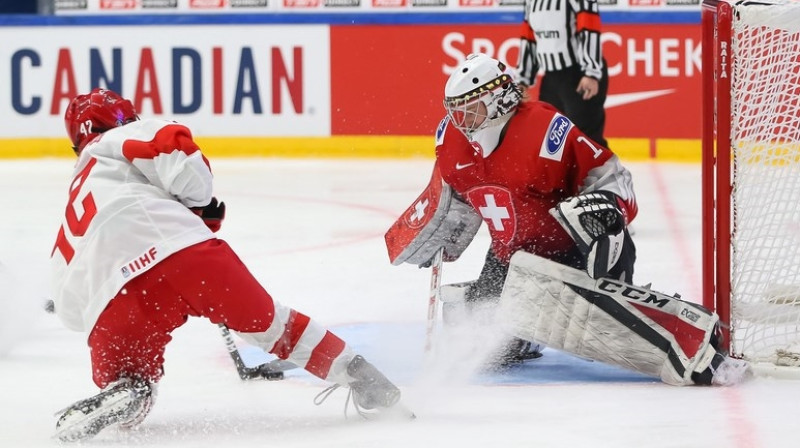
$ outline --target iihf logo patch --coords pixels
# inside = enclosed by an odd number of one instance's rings
[[[158,255],[159,253],[155,246],[149,249],[120,268],[121,273],[125,279],[135,274],[143,272],[153,266],[159,259]]]

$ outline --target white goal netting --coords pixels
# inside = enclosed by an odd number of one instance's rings
[[[732,219],[731,250],[731,353],[752,361],[784,366],[800,366],[800,0],[730,2],[733,8],[730,49],[731,85]]]

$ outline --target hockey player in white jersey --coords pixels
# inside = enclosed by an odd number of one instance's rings
[[[95,89],[72,100],[65,114],[66,128],[78,158],[63,217],[51,255],[53,274],[53,298],[58,316],[69,329],[87,332],[94,383],[103,390],[97,395],[66,407],[57,423],[57,436],[64,441],[86,440],[112,424],[128,428],[144,420],[156,396],[156,386],[163,374],[164,352],[172,331],[184,324],[190,316],[204,317],[217,324],[224,324],[248,342],[293,363],[320,378],[350,388],[357,408],[379,411],[398,405],[400,390],[346,343],[303,313],[279,304],[265,291],[225,241],[214,237],[225,216],[225,204],[214,198],[211,167],[185,126],[167,120],[139,119],[130,101],[109,90]]]

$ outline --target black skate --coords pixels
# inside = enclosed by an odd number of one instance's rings
[[[724,386],[730,386],[738,384],[752,377],[753,373],[749,363],[743,360],[732,358],[718,352],[714,356],[710,365],[702,372],[692,372],[692,378],[695,384],[701,385]]]
[[[130,427],[142,421],[149,410],[153,400],[154,386],[145,381],[124,378],[108,386],[100,393],[92,397],[77,402],[62,411],[56,426],[56,435],[62,442],[75,442],[89,439],[107,427],[117,424],[126,427]]]
[[[517,338],[513,338],[499,349],[497,352],[490,357],[487,367],[490,370],[501,370],[532,360],[537,359],[543,356],[541,350],[544,348],[539,344]]]
[[[738,384],[748,379],[754,375],[749,363],[743,360],[729,357],[720,348],[721,331],[719,323],[717,323],[710,338],[710,345],[717,350],[711,362],[706,369],[701,372],[696,371],[692,373],[691,377],[695,384],[699,385],[730,386]]]

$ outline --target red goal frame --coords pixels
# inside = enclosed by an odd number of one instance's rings
[[[727,2],[715,0],[704,0],[701,9],[702,37],[702,135],[702,233],[703,249],[702,253],[703,305],[717,312],[720,318],[722,334],[721,347],[730,348],[731,242],[731,76],[731,49],[732,8]]]

